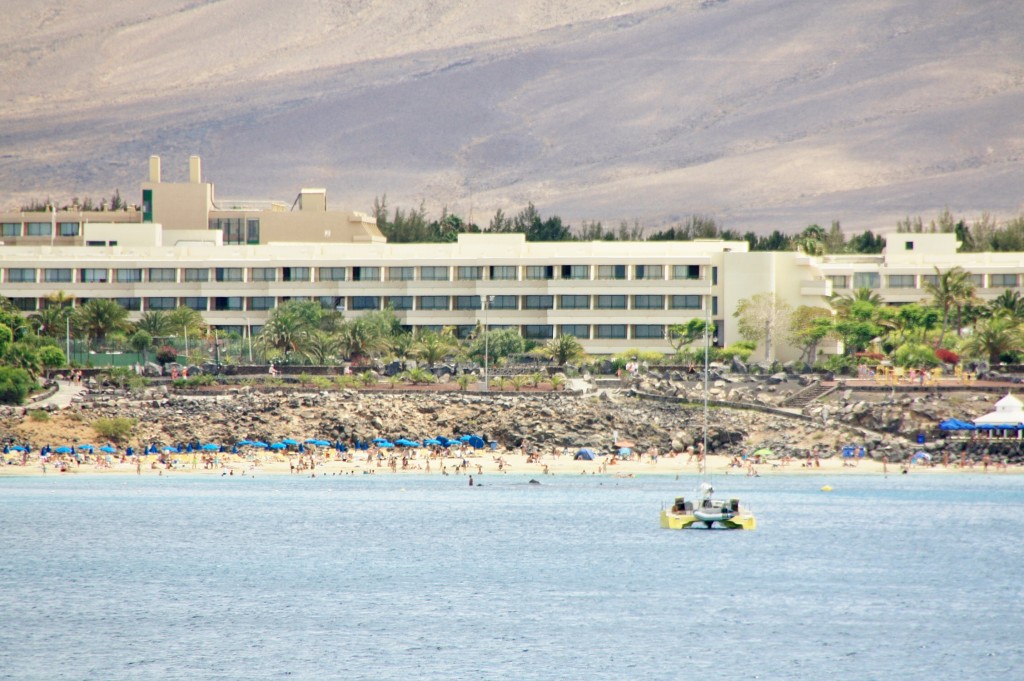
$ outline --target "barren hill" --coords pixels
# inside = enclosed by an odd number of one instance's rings
[[[150,154],[163,155],[166,179],[183,179],[188,154],[199,154],[220,198],[292,198],[300,186],[326,186],[331,205],[369,210],[375,196],[387,194],[391,206],[448,208],[485,224],[497,207],[514,212],[529,202],[576,225],[581,219],[661,225],[697,212],[714,215],[729,228],[790,230],[838,219],[851,229],[887,229],[906,214],[931,217],[943,208],[971,217],[988,210],[1003,218],[1024,210],[1024,7],[1014,0],[724,0],[516,0],[350,0],[160,0],[23,0],[6,9],[0,39],[0,203],[10,206],[32,197],[134,195]]]

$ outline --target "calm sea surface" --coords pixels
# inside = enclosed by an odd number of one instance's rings
[[[540,486],[527,484],[528,477],[486,476],[472,489],[461,476],[217,477],[54,476],[0,480],[0,679],[706,679],[1024,679],[1024,527],[1024,475],[837,477],[829,494],[819,491],[826,478],[717,478],[718,489],[746,499],[758,514],[757,532],[661,531],[657,516],[662,503],[696,488],[694,478],[544,477]]]

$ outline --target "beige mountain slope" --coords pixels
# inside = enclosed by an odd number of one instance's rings
[[[326,186],[332,205],[368,210],[376,196],[387,194],[390,206],[448,208],[485,224],[498,207],[513,213],[529,202],[574,224],[582,219],[662,225],[695,213],[712,214],[733,229],[790,230],[839,218],[848,229],[887,229],[906,214],[930,217],[945,207],[971,218],[987,210],[1004,219],[1024,209],[1024,10],[1015,0],[730,0],[726,1],[606,0],[432,1],[126,0],[21,1],[5,8],[0,37],[0,203],[9,207],[31,198],[109,195],[116,186],[132,200],[150,153],[164,156],[165,178],[182,179],[187,154],[199,154],[220,198],[291,198],[300,186]]]

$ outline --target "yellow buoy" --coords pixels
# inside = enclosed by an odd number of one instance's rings
[[[825,485],[821,487],[821,491],[826,492],[831,492],[833,488],[829,485],[825,484],[827,485]]]

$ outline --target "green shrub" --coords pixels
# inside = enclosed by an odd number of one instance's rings
[[[136,419],[121,417],[115,417],[113,418],[102,418],[92,422],[91,426],[100,437],[120,444],[128,441],[132,434],[137,424]]]
[[[39,409],[41,410],[33,410],[28,413],[29,417],[32,421],[39,422],[45,422],[50,420],[50,416],[49,412]]]
[[[898,348],[893,355],[893,361],[896,366],[910,368],[921,368],[937,366],[940,362],[932,348],[926,345],[918,343],[906,343]]]
[[[0,404],[21,404],[25,399],[35,383],[29,373],[23,369],[6,366],[0,366]]]
[[[58,347],[50,345],[51,346],[45,346],[39,349],[39,358],[45,368],[50,368],[62,367],[66,365],[66,357],[64,352]]]
[[[326,390],[332,387],[332,381],[328,378],[324,376],[316,376],[312,377],[310,382],[317,388],[322,390]]]

